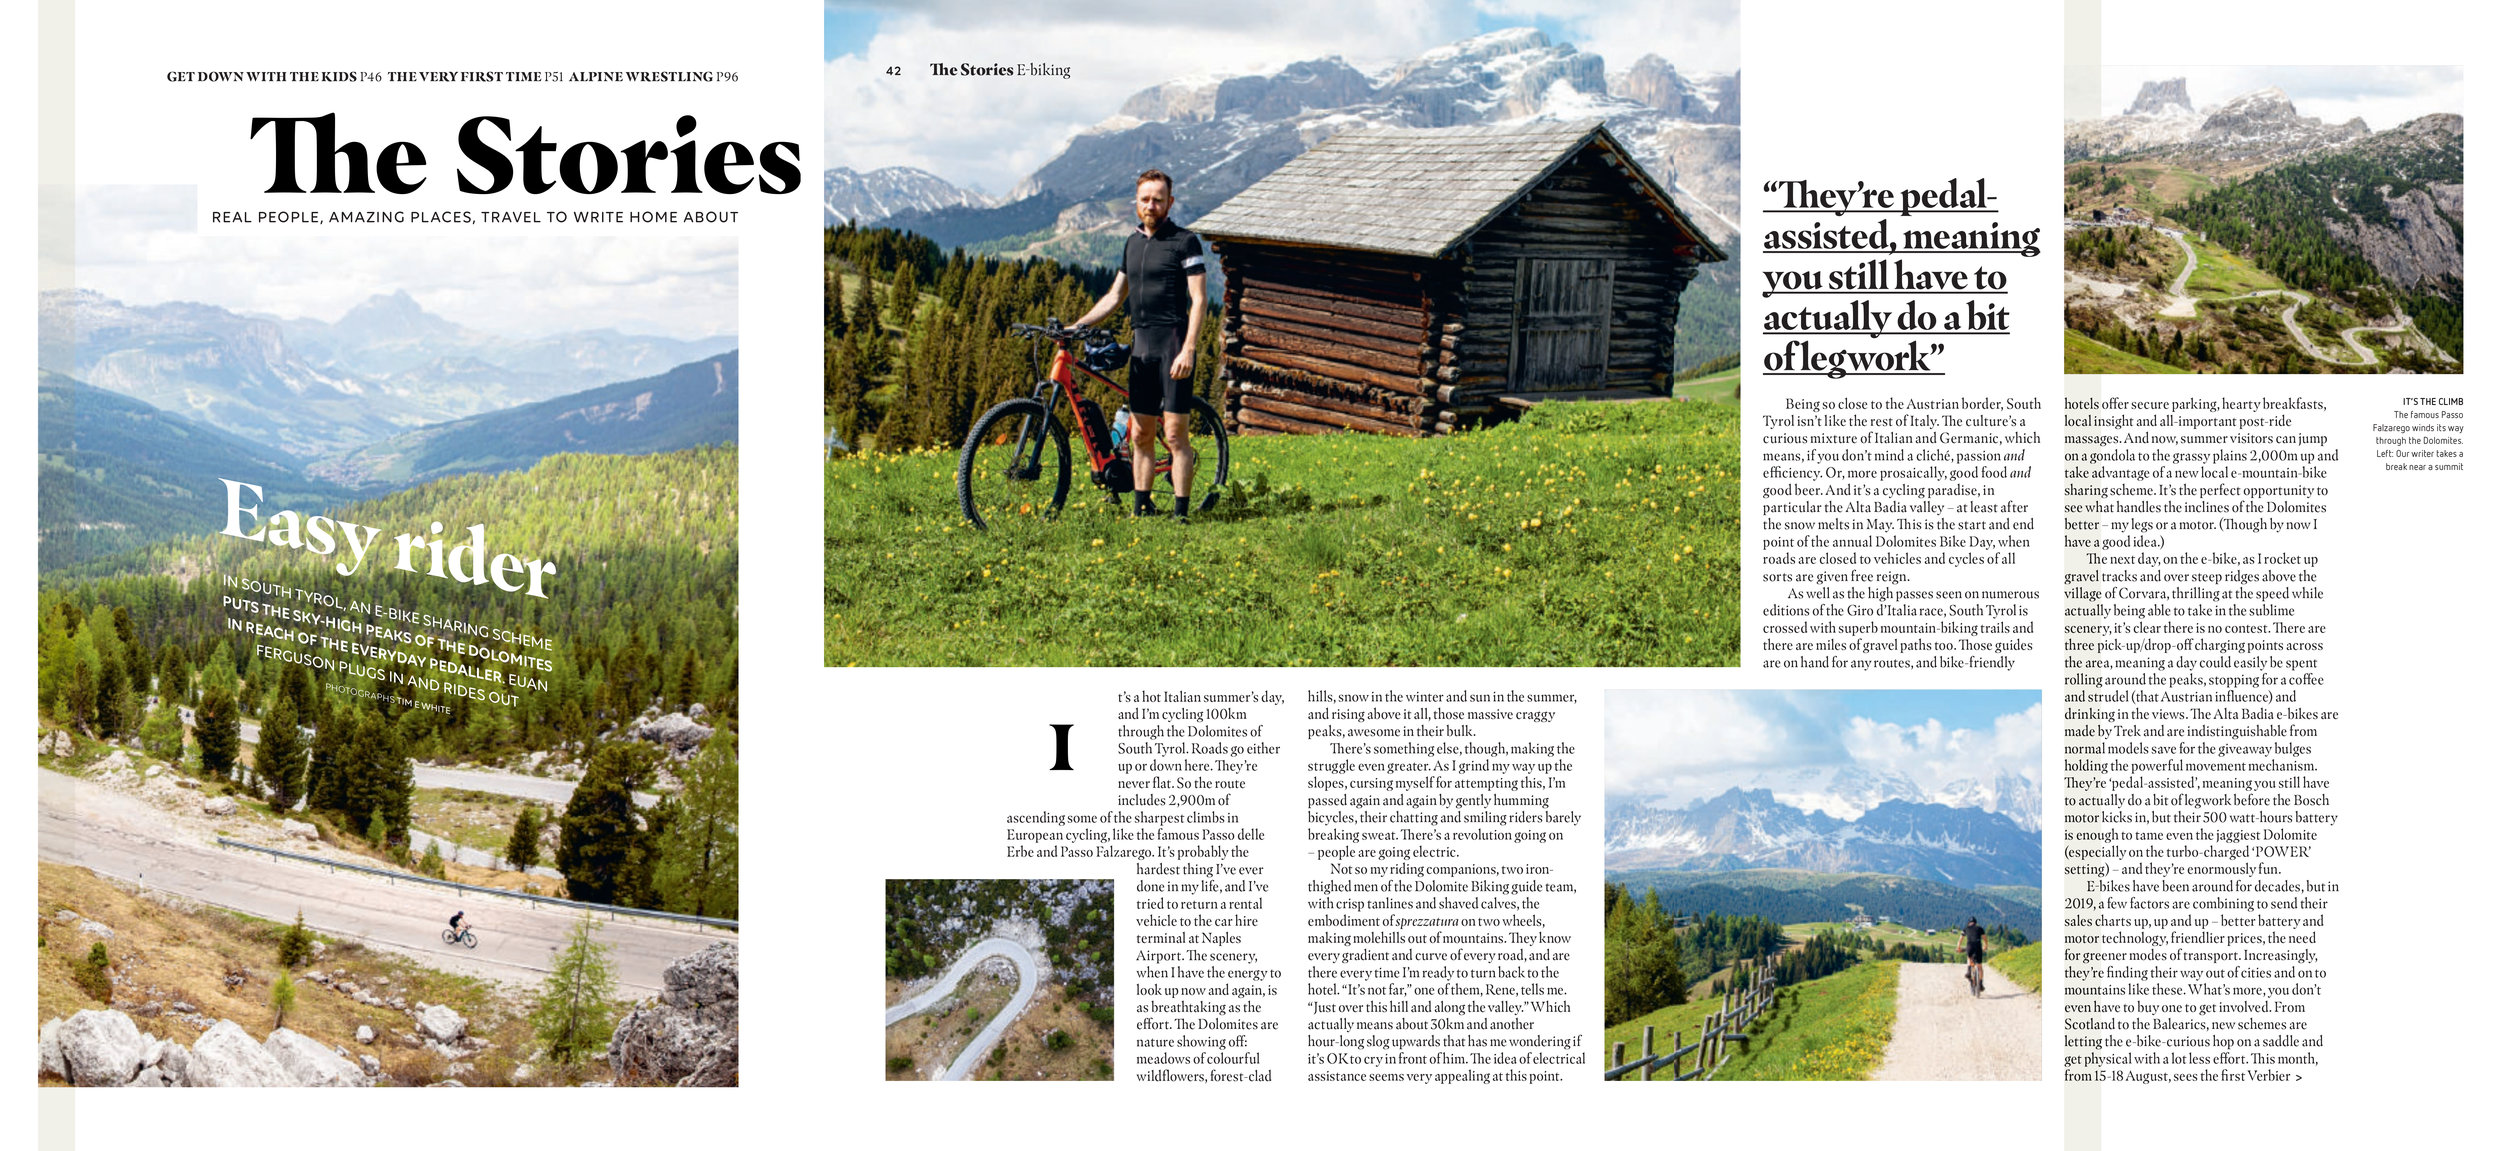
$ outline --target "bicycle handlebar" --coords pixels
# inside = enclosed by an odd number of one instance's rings
[[[1063,326],[1055,318],[1042,325],[1028,324],[1011,324],[1010,329],[1012,334],[1045,338],[1053,342],[1081,341],[1086,343],[1109,342],[1115,338],[1109,333],[1096,328],[1081,326]]]

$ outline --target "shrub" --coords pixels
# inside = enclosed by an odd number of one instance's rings
[[[913,1057],[906,1055],[896,1055],[889,1058],[888,1063],[888,1069],[892,1074],[911,1070],[914,1065]]]
[[[278,944],[278,959],[281,964],[290,968],[300,965],[310,957],[312,940],[311,934],[305,926],[302,913],[300,909],[293,925],[280,934]]]
[[[1054,1029],[1047,1034],[1045,1042],[1047,1047],[1052,1051],[1064,1050],[1073,1045],[1073,1040],[1065,1031]]]
[[[94,943],[86,957],[74,968],[74,977],[79,987],[91,997],[109,1005],[111,998],[110,961],[105,943],[99,941]]]
[[[275,1011],[276,1019],[274,1026],[283,1027],[286,1013],[293,1007],[296,1001],[296,985],[289,974],[281,972],[271,986],[270,1003]]]

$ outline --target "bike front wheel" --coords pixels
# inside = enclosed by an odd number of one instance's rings
[[[473,932],[469,931],[463,931],[460,936],[460,942],[470,949],[474,949],[477,944],[477,939]]]
[[[1011,399],[994,406],[975,421],[961,449],[956,479],[961,514],[977,528],[986,528],[994,519],[1027,517],[1045,519],[1055,516],[1064,503],[1070,486],[1071,466],[1066,431],[1039,400]]]
[[[1205,511],[1215,505],[1229,477],[1229,440],[1219,410],[1203,396],[1191,395],[1190,400],[1189,438],[1197,459],[1192,468],[1190,505],[1193,512]],[[1155,488],[1160,495],[1172,497],[1173,487],[1169,470],[1171,459],[1168,449],[1157,456]],[[1175,507],[1181,502],[1174,496],[1169,501]]]

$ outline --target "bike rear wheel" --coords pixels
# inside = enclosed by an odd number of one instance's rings
[[[1024,398],[1003,401],[976,419],[961,449],[956,479],[960,511],[976,528],[986,528],[994,519],[1022,517],[1050,519],[1062,508],[1070,486],[1071,465],[1066,432],[1041,401]]]
[[[442,931],[442,940],[446,943],[451,943],[456,942],[456,935],[451,929],[447,928]]]
[[[1190,401],[1189,438],[1197,457],[1192,470],[1190,503],[1192,512],[1206,511],[1216,503],[1229,476],[1229,440],[1219,410],[1204,397],[1192,395]],[[1156,457],[1157,473],[1154,490],[1172,506],[1178,506],[1168,469],[1170,458],[1167,443]]]

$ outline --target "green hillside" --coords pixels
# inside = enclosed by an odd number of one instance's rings
[[[290,458],[231,434],[187,420],[134,399],[83,384],[53,372],[41,372],[38,381],[38,569],[51,571],[178,535],[222,526],[226,495],[221,478],[254,483],[283,505],[318,511],[346,494],[337,486],[303,476]]]
[[[825,466],[826,662],[835,665],[1734,665],[1739,657],[1738,407],[1720,403],[1543,404],[1519,423],[1423,441],[1361,435],[1235,437],[1230,486],[1218,504],[1189,523],[1125,518],[1079,472],[1066,510],[1056,521],[1018,517],[977,532],[957,512],[953,449],[836,458]]]
[[[319,462],[311,471],[357,489],[394,488],[464,473],[511,471],[557,453],[644,454],[714,443],[735,443],[738,434],[739,358],[735,351],[678,366],[662,374],[416,429]]]
[[[2111,347],[2069,328],[2064,334],[2065,374],[2186,374],[2186,370]]]

